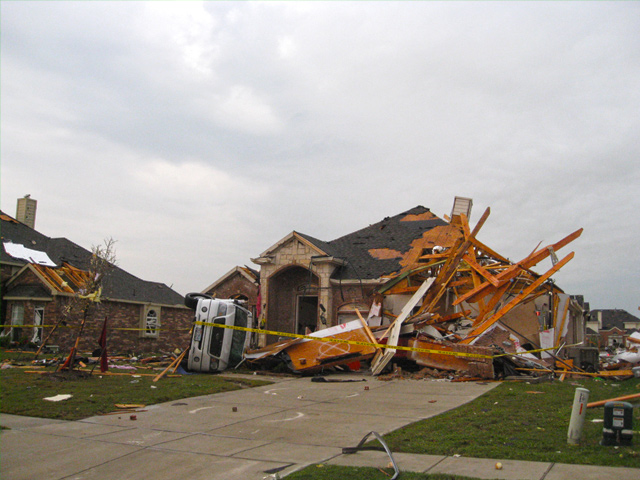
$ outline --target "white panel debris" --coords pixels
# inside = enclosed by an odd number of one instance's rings
[[[9,242],[4,242],[4,247],[7,254],[14,258],[24,260],[30,263],[32,263],[50,267],[56,267],[56,265],[48,256],[45,252],[43,252],[27,248],[20,244],[16,244]]]

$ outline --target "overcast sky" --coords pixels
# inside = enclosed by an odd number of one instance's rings
[[[472,227],[488,206],[492,213],[477,238],[514,261],[584,226],[583,236],[557,253],[560,258],[574,250],[575,258],[554,277],[567,294],[583,294],[593,308],[622,308],[637,316],[640,303],[640,2],[257,2],[1,2],[1,209],[14,216],[17,198],[29,194],[38,201],[36,229],[49,237],[66,237],[88,249],[114,237],[119,266],[142,279],[171,284],[180,294],[202,290],[237,264],[258,267],[249,261],[295,229],[326,242],[422,204],[441,217],[450,213],[454,196],[473,197]],[[541,273],[552,266],[543,262],[536,270]]]

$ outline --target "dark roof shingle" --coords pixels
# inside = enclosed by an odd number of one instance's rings
[[[429,212],[429,208],[418,206],[407,211],[381,221],[359,230],[328,242],[319,240],[305,234],[299,234],[330,255],[347,260],[346,266],[337,270],[333,277],[337,279],[374,279],[397,272],[402,268],[400,261],[401,257],[380,259],[372,256],[368,251],[376,249],[383,249],[394,250],[400,253],[407,253],[413,241],[421,237],[427,231],[439,226],[445,226],[449,224],[437,217],[419,220],[406,221],[407,217],[413,217],[417,218]]]
[[[0,211],[1,225],[1,237],[3,243],[9,241],[36,250],[45,252],[58,267],[64,262],[83,270],[88,270],[92,253],[84,248],[65,238],[50,238],[23,224]],[[183,305],[184,297],[164,284],[155,282],[145,281],[114,265],[114,267],[105,279],[103,285],[103,296],[109,299],[170,305]],[[14,258],[7,254],[3,246],[0,250],[0,261],[4,263],[21,264],[27,264],[24,260]]]

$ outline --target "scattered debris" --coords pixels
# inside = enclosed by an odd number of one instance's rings
[[[640,398],[640,393],[634,394],[613,398],[603,400],[589,403],[587,404],[587,408],[591,408],[604,406],[607,402],[620,402],[637,398]]]
[[[389,448],[381,436],[381,435],[374,431],[372,431],[364,436],[356,447],[346,447],[342,449],[342,454],[353,454],[360,450],[367,449],[377,449],[374,447],[363,447],[363,446],[368,438],[373,435],[380,443],[383,447],[389,457],[391,466],[392,466],[395,472],[391,480],[397,479],[400,473],[400,471],[397,465]]]
[[[329,379],[325,377],[321,376],[315,376],[310,380],[313,382],[339,383],[354,382],[359,382],[366,381],[366,379],[341,379],[333,378]]]
[[[585,311],[579,302],[567,294],[554,283],[551,277],[574,257],[573,251],[560,258],[557,252],[581,236],[582,228],[549,245],[535,248],[522,260],[514,263],[477,239],[477,235],[491,214],[488,207],[472,230],[465,214],[453,214],[439,245],[435,237],[423,238],[410,253],[379,249],[369,254],[378,257],[403,253],[400,270],[385,278],[371,296],[349,308],[352,320],[301,335],[261,330],[255,326],[253,315],[239,300],[221,300],[202,294],[188,294],[184,303],[196,312],[190,344],[185,350],[150,356],[109,357],[109,368],[134,372],[142,367],[162,371],[152,374],[154,383],[188,365],[190,371],[215,372],[245,364],[273,372],[283,366],[295,374],[316,375],[326,372],[366,368],[381,381],[399,378],[430,378],[451,381],[475,381],[500,379],[536,382],[556,377],[562,381],[577,376],[612,377],[617,380],[633,377],[640,365],[640,333],[635,333],[603,364],[598,349],[584,346]],[[79,358],[76,345],[69,355],[54,361],[66,371],[86,372],[80,369],[105,360],[102,354]],[[84,298],[82,314],[99,300],[99,284],[93,286],[97,298]],[[548,260],[552,264],[541,275],[531,269]],[[258,340],[279,337],[279,341],[257,348]],[[313,382],[354,381],[329,379],[317,375]],[[358,309],[367,310],[365,320]]]
[[[551,245],[535,249],[529,255],[515,264],[475,238],[491,212],[488,208],[471,231],[465,214],[454,215],[449,223],[460,231],[459,238],[448,247],[435,246],[410,262],[378,288],[371,301],[369,310],[378,316],[369,325],[355,308],[359,319],[310,333],[302,338],[281,341],[245,352],[245,361],[270,369],[278,360],[298,374],[316,373],[334,366],[345,366],[354,361],[369,362],[372,373],[379,378],[404,375],[396,368],[390,375],[388,365],[391,360],[401,362],[417,376],[439,378],[476,380],[527,376],[556,375],[595,373],[600,368],[597,350],[577,346],[584,340],[584,311],[579,303],[566,294],[551,280],[552,276],[574,257],[573,251],[560,259],[555,253],[582,235],[582,228]],[[553,265],[542,275],[530,269],[548,258]]]
[[[68,399],[72,397],[72,395],[70,394],[58,394],[58,395],[51,397],[47,397],[43,398],[43,400],[55,402],[63,401]]]

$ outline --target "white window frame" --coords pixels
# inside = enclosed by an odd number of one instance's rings
[[[142,308],[142,312],[140,337],[144,338],[159,338],[161,325],[161,306],[149,305]],[[155,321],[152,320],[154,313],[155,315]]]
[[[45,307],[43,306],[38,306],[34,308],[34,323],[33,334],[31,340],[32,343],[39,344],[42,342],[42,335],[43,329],[41,325],[44,325]]]
[[[23,304],[17,303],[13,304],[12,308],[11,325],[20,325],[24,325],[24,317],[25,309]],[[12,326],[9,333],[11,341],[18,341],[20,338],[20,334],[21,328],[14,329]],[[18,334],[16,339],[15,333]]]

